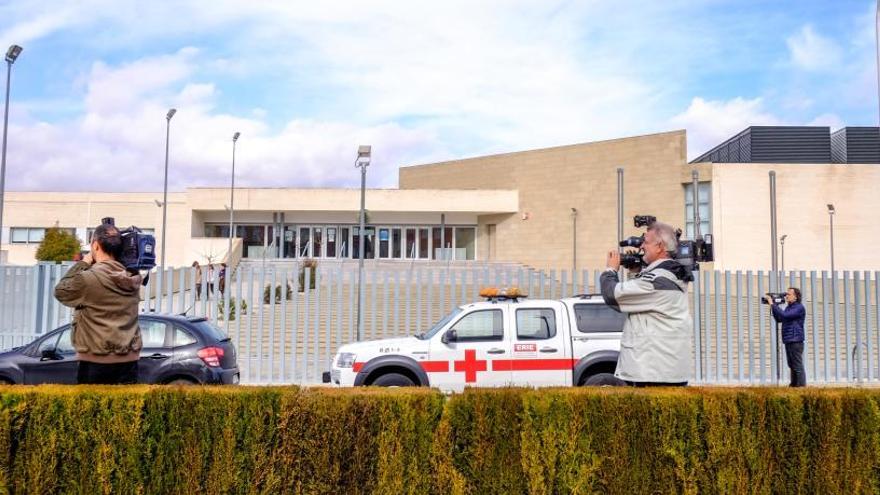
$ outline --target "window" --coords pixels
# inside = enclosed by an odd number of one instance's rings
[[[141,320],[139,323],[143,343],[143,347],[164,347],[165,345],[166,324],[162,322],[153,320]]]
[[[698,190],[698,204],[700,219],[700,229],[701,235],[711,234],[711,213],[710,206],[711,182],[700,182]],[[684,184],[685,208],[685,222],[686,226],[685,237],[689,239],[694,239],[694,220],[693,197],[693,184]]]
[[[472,227],[457,227],[455,230],[455,259],[460,260],[475,260],[475,247],[476,229]],[[451,241],[447,236],[447,244]]]
[[[71,330],[68,328],[63,331],[58,341],[56,349],[58,353],[71,354],[75,352],[71,339]]]
[[[21,227],[12,227],[10,230],[10,239],[12,243],[20,243],[24,244],[39,243],[42,241],[45,234],[45,228]],[[71,229],[63,229],[67,231]]]
[[[476,311],[465,316],[455,324],[452,329],[456,330],[458,341],[498,341],[503,340],[503,312],[499,309],[494,310]]]
[[[57,349],[57,343],[60,335],[56,334],[46,338],[42,341],[40,343],[37,350],[38,355],[41,355],[43,351],[48,350],[53,350]]]
[[[186,331],[176,326],[174,333],[174,347],[189,345],[197,342],[197,340],[190,334]]]
[[[557,329],[554,310],[546,308],[518,309],[516,312],[517,336],[519,340],[541,340],[556,337]]]
[[[625,319],[625,315],[614,310],[607,306],[598,304],[576,304],[574,308],[577,324],[578,332],[587,333],[621,332]]]

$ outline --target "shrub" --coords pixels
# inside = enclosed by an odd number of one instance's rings
[[[774,389],[732,389],[638,390],[634,389],[470,390],[452,397],[427,389],[302,389],[295,387],[210,387],[0,386],[0,491],[18,493],[443,493],[876,493],[880,488],[880,391],[869,389],[812,389],[797,391]]]
[[[245,300],[241,299],[237,305],[236,301],[236,298],[229,298],[229,321],[236,320],[237,306],[238,305],[241,309],[241,315],[247,315],[247,304]],[[225,303],[222,298],[217,301],[217,318],[220,320],[224,320]]]
[[[271,284],[267,284],[264,288],[263,295],[263,304],[270,304],[271,294]],[[279,304],[281,301],[282,287],[279,283],[275,286],[274,297],[274,303]],[[286,287],[285,296],[286,300],[291,300],[293,292],[290,283],[286,281]]]
[[[314,290],[315,286],[317,268],[318,264],[317,260],[311,259],[305,259],[299,267],[298,284],[298,292],[303,292],[306,285],[305,280],[305,272],[306,268],[310,269],[309,282],[309,288]]]
[[[81,246],[80,242],[75,235],[56,226],[46,230],[43,240],[40,243],[35,255],[36,260],[58,262],[73,260],[76,255],[80,252]]]

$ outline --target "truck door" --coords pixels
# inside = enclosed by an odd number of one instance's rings
[[[551,386],[566,386],[571,384],[572,368],[570,345],[566,329],[567,319],[560,303],[549,301],[537,301],[511,305],[514,340],[510,364],[514,385],[534,387]]]
[[[430,375],[431,385],[446,390],[462,391],[466,386],[493,387],[506,386],[511,384],[511,372],[508,366],[498,367],[495,362],[510,359],[510,332],[505,323],[508,303],[499,303],[490,308],[475,310],[464,314],[447,329],[434,336],[430,346],[430,358],[432,369]],[[451,330],[455,335],[454,340],[449,340]],[[443,342],[443,335],[447,335],[447,342]]]

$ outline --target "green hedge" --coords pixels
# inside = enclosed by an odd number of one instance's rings
[[[431,390],[350,390],[279,388],[58,387],[0,387],[0,493],[687,493],[876,493],[880,488],[880,391],[848,389],[725,389],[639,390],[630,389],[474,390],[448,397]]]

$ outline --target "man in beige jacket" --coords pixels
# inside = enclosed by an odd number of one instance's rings
[[[119,229],[109,224],[103,224],[96,228],[91,241],[91,252],[69,270],[55,287],[55,296],[58,301],[67,306],[75,308],[72,325],[72,341],[79,361],[78,384],[119,384],[136,383],[138,376],[138,362],[142,345],[141,334],[138,324],[139,291],[142,281],[141,274],[129,273],[118,260],[122,251],[122,240]]]

